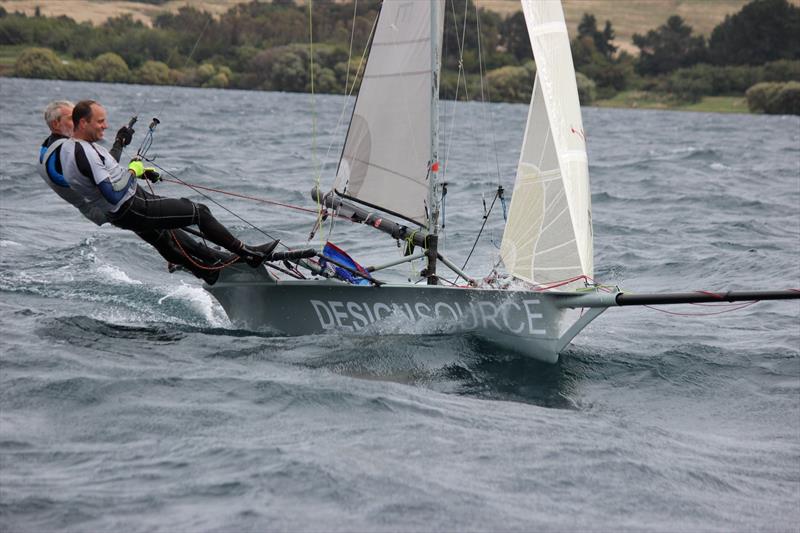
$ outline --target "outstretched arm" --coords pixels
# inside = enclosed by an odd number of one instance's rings
[[[133,121],[132,120],[131,124],[124,126],[117,132],[113,146],[109,152],[116,161],[119,163],[123,148],[131,143],[133,135],[135,132],[131,125]]]

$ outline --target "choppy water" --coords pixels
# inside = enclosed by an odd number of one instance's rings
[[[0,528],[4,531],[301,531],[624,530],[797,531],[800,520],[800,303],[761,303],[730,314],[698,317],[674,316],[646,308],[610,309],[578,337],[557,366],[540,364],[459,335],[283,338],[235,328],[193,277],[167,274],[164,263],[148,246],[122,230],[92,226],[42,184],[33,163],[45,130],[39,111],[51,98],[97,98],[107,106],[115,128],[135,112],[140,114],[138,139],[154,113],[161,119],[153,152],[161,165],[190,182],[305,206],[318,161],[332,161],[344,131],[335,129],[343,100],[319,96],[314,121],[310,96],[0,79],[0,333]],[[586,108],[583,113],[590,147],[597,278],[633,291],[800,287],[800,118],[701,114]],[[463,142],[449,151],[446,249],[460,264],[482,220],[481,194],[492,195],[499,163],[503,183],[510,191],[526,106],[469,104],[459,110],[454,127]],[[227,207],[288,243],[303,245],[312,220],[306,214],[215,195]],[[367,264],[395,245],[361,228],[340,227],[335,240]],[[485,275],[502,232],[497,211],[469,269]],[[263,240],[258,232],[214,205],[218,216],[250,241]],[[197,195],[168,183],[158,188],[167,195]],[[499,161],[482,147],[494,129]],[[696,306],[671,310],[687,314],[717,311]],[[321,180],[329,185],[332,171],[328,164]]]

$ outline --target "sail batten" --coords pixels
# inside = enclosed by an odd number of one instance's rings
[[[593,274],[593,250],[587,152],[567,31],[560,3],[524,0],[522,4],[537,71],[508,219],[501,247],[501,256],[509,272],[517,278],[543,285]],[[560,286],[560,290],[579,287],[580,281]]]

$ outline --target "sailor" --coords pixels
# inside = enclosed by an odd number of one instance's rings
[[[44,111],[44,117],[51,133],[41,145],[39,156],[39,174],[51,189],[63,199],[77,208],[88,219],[98,225],[108,222],[106,214],[99,206],[93,205],[84,199],[84,197],[72,188],[64,176],[60,158],[61,145],[72,135],[73,127],[72,117],[73,103],[64,100],[50,102]]]
[[[168,261],[181,265],[209,283],[216,282],[219,270],[207,266],[209,262],[226,262],[231,256],[197,243],[183,232],[174,230],[196,224],[204,238],[238,256],[251,266],[258,268],[270,255],[279,241],[273,241],[260,246],[248,246],[237,239],[220,223],[213,216],[206,206],[183,199],[164,198],[150,193],[138,186],[136,178],[143,178],[156,183],[161,177],[154,169],[144,168],[142,162],[134,159],[127,170],[118,163],[120,150],[132,140],[133,130],[122,128],[117,136],[119,151],[109,151],[96,143],[103,139],[107,126],[107,115],[103,106],[91,99],[75,104],[72,113],[74,132],[72,138],[60,141],[60,152],[57,159],[60,164],[59,174],[65,183],[91,207],[91,214],[96,217],[98,211],[115,226],[133,231],[157,249]],[[41,158],[47,166],[50,156]],[[102,225],[95,217],[90,219]]]

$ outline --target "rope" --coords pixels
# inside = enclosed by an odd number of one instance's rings
[[[163,182],[183,185],[196,190],[202,190],[253,201],[281,207],[311,214],[317,216],[317,210],[280,202],[246,195],[214,188],[202,186],[195,184],[191,184],[182,180],[176,179],[162,179]],[[350,220],[349,218],[341,215],[331,213],[326,211],[325,214],[329,216],[335,216],[343,219]]]
[[[215,200],[210,196],[201,191],[202,187],[201,187],[190,184],[182,180],[177,176],[159,165],[152,160],[148,160],[154,167],[158,168],[161,172],[170,176],[179,184],[189,187],[197,193],[246,224],[270,239],[275,240],[275,237],[265,231],[236,213]],[[279,243],[283,246],[286,247],[283,243]]]
[[[466,267],[476,247],[489,216],[496,201],[502,189],[498,188],[493,199],[488,211],[483,217],[483,222],[479,230],[478,234],[466,259],[461,269],[463,271]],[[456,276],[456,282],[460,277],[461,276]]]

